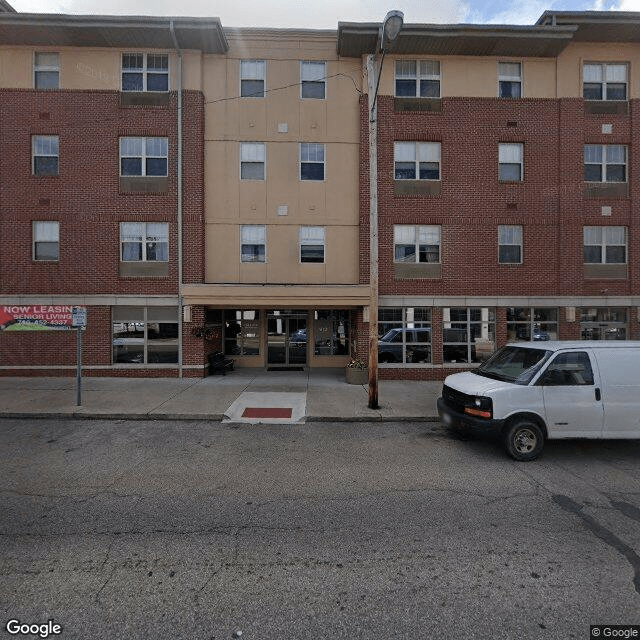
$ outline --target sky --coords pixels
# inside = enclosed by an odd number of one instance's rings
[[[219,17],[224,27],[275,27],[321,29],[336,29],[338,21],[381,22],[388,11],[395,8],[403,11],[407,23],[534,24],[545,10],[570,11],[590,10],[603,11],[640,11],[640,0],[534,0],[524,3],[513,0],[494,2],[487,0],[349,0],[179,0],[69,0],[7,0],[19,12],[40,13],[181,16],[198,16]]]

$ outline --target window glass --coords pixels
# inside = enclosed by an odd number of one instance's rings
[[[59,59],[59,53],[49,52],[36,52],[34,58],[34,85],[36,89],[59,89],[59,76],[60,72]]]
[[[119,308],[115,306],[112,312],[113,320],[113,338],[112,343],[114,363],[141,364],[176,364],[178,360],[178,309],[174,307],[153,307],[143,308],[125,307]]]
[[[266,62],[262,60],[242,60],[240,63],[241,87],[241,97],[263,98],[265,94]]]
[[[318,227],[302,226],[299,231],[300,249],[300,259],[302,263],[324,263],[325,243],[325,231],[324,227]]]
[[[443,308],[443,361],[452,363],[463,362],[470,363],[481,362],[495,350],[495,310],[491,308]]]
[[[524,308],[507,308],[507,339],[510,342],[525,341],[545,341],[558,339],[558,310],[555,308],[537,308],[528,307]]]
[[[224,337],[224,352],[228,355],[253,356],[260,354],[261,333],[260,328],[260,312],[257,310],[245,310],[225,310],[223,331]]]
[[[301,180],[323,181],[325,178],[325,150],[323,144],[311,143],[300,143],[300,174]]]
[[[380,308],[378,315],[378,331],[379,335],[378,348],[379,363],[423,364],[431,362],[431,309],[427,308],[407,307],[397,308]]]
[[[318,310],[314,312],[314,354],[320,356],[337,356],[349,354],[350,326],[350,312],[347,310]]]
[[[59,222],[43,222],[39,221],[33,223],[33,259],[39,261],[55,261],[59,260]]]
[[[522,263],[522,227],[518,225],[499,225],[498,229],[499,261],[500,264],[518,264]]]
[[[301,62],[301,97],[307,99],[324,99],[326,92],[325,84],[326,82],[326,62]]]
[[[241,262],[260,262],[262,263],[266,261],[266,227],[263,225],[241,225]]]
[[[32,140],[33,166],[33,173],[37,176],[57,176],[59,172],[59,136],[33,136]]]
[[[265,180],[265,157],[266,155],[264,143],[241,143],[240,147],[241,165],[241,179],[246,180]]]
[[[122,176],[145,176],[164,177],[168,175],[168,138],[140,138],[122,137],[120,141],[120,164]]]
[[[568,353],[560,353],[553,359],[546,370],[539,379],[538,384],[544,386],[571,386],[594,385],[593,373],[588,354],[585,352],[570,352]]]
[[[168,54],[123,53],[122,58],[122,91],[151,92],[165,92],[169,90]]]

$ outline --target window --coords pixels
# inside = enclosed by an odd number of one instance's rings
[[[224,352],[228,355],[254,356],[260,354],[261,333],[260,332],[260,314],[259,310],[224,310]]]
[[[59,76],[60,72],[59,59],[59,53],[41,52],[36,52],[34,58],[34,87],[37,89],[59,89]]]
[[[440,62],[431,60],[422,60],[418,61],[410,60],[397,60],[395,68],[395,93],[396,97],[407,97],[440,98],[441,92]]]
[[[306,180],[323,181],[325,178],[325,148],[323,144],[309,143],[300,143],[300,180]]]
[[[33,175],[40,176],[57,176],[59,171],[59,136],[36,135],[32,137],[32,167]]]
[[[511,62],[503,62],[498,64],[499,98],[522,98],[522,67],[521,63]]]
[[[441,230],[439,226],[418,226],[394,225],[394,258],[395,262],[406,263],[440,263],[440,244]]]
[[[432,362],[431,353],[431,309],[417,307],[401,307],[397,308],[380,308],[378,314],[378,328],[379,334],[378,353],[379,363],[398,363],[407,364],[428,363]]]
[[[168,261],[169,233],[169,223],[132,223],[122,222],[120,226],[121,244],[121,261]]]
[[[564,386],[587,385],[594,385],[594,380],[593,373],[588,354],[585,352],[568,352],[558,354],[542,375],[537,384],[547,386]]]
[[[262,263],[266,262],[266,227],[263,225],[241,225],[241,262],[246,263],[257,262]]]
[[[251,143],[240,143],[240,175],[242,180],[265,180],[265,143],[253,142]]]
[[[178,364],[178,307],[114,307],[112,313],[113,324],[112,355],[114,364]]]
[[[628,93],[627,89],[628,83],[628,68],[627,64],[607,64],[585,63],[583,69],[583,96],[585,100],[593,100],[626,101]]]
[[[501,143],[499,146],[499,180],[503,182],[518,182],[523,180],[523,143]]]
[[[242,60],[240,63],[241,97],[263,98],[265,94],[266,62],[262,60]]]
[[[437,142],[395,142],[394,146],[395,180],[440,180],[441,143]]]
[[[591,226],[589,227],[584,227],[584,258],[585,264],[626,264],[627,260],[627,232],[626,227],[607,227]]]
[[[149,92],[167,92],[169,88],[168,54],[123,53],[122,58],[122,91]]]
[[[146,138],[124,137],[120,139],[120,168],[122,176],[147,176],[166,177],[168,173],[168,138]]]
[[[495,311],[491,308],[443,308],[443,359],[445,363],[469,362],[478,362],[493,352],[495,343]]]
[[[523,229],[520,225],[499,225],[498,230],[499,260],[499,264],[522,264]]]
[[[623,145],[584,145],[584,178],[586,182],[627,182],[627,147]]]
[[[59,261],[59,222],[44,222],[38,221],[33,223],[33,259],[37,261]]]
[[[581,308],[581,340],[626,340],[629,333],[627,308],[605,307]]]
[[[325,228],[314,226],[302,226],[299,231],[300,253],[300,261],[303,263],[324,263],[325,245]]]
[[[303,62],[301,64],[301,97],[305,99],[325,99],[326,95],[326,62]]]
[[[558,340],[558,310],[555,308],[537,308],[528,307],[524,308],[507,308],[507,339],[509,342],[520,341],[537,341]]]
[[[351,323],[349,310],[316,310],[314,313],[314,354],[321,356],[330,356],[349,355],[349,350],[350,325]]]

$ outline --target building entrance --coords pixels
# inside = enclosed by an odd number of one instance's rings
[[[305,366],[307,362],[307,327],[308,313],[303,311],[275,310],[267,312],[267,367]]]

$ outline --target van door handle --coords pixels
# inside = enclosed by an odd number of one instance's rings
[[[600,401],[601,399],[601,392],[600,388],[596,388],[595,391],[595,397],[596,401]]]

